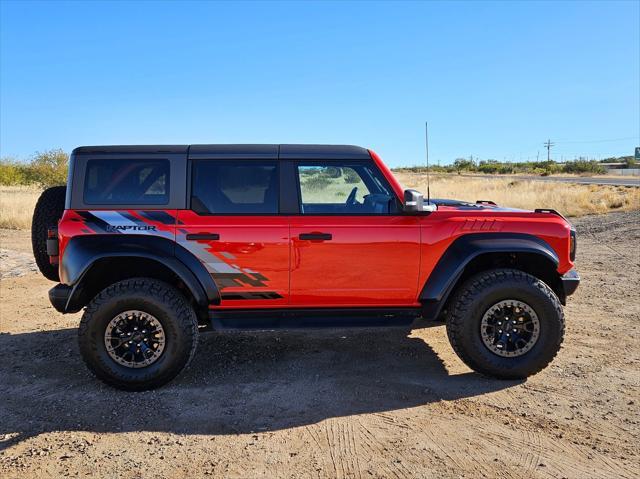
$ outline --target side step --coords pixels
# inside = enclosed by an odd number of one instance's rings
[[[209,319],[214,330],[266,330],[307,328],[308,329],[332,328],[409,326],[421,313],[420,309],[414,308],[387,308],[383,309],[367,308],[345,308],[341,309],[317,308],[306,308],[302,309],[269,309],[229,310],[216,309],[209,312]]]

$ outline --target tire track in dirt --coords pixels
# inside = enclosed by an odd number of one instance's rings
[[[372,460],[376,460],[378,467],[385,471],[384,477],[393,477],[400,479],[407,477],[411,477],[411,471],[401,462],[389,460],[385,452],[387,449],[382,441],[381,442],[366,424],[360,418],[358,422],[361,435],[361,445],[364,450],[369,452],[369,456]],[[379,460],[382,457],[383,461]]]
[[[331,418],[318,425],[305,427],[306,431],[316,445],[324,460],[325,467],[332,470],[331,477],[342,479],[362,479],[362,473],[359,456],[359,443],[358,432],[354,427],[353,420],[346,418],[335,419]]]
[[[637,477],[634,472],[619,465],[613,464],[597,451],[565,441],[560,442],[553,438],[534,431],[520,429],[497,434],[493,432],[480,432],[481,436],[504,454],[511,458],[518,457],[517,463],[525,469],[521,473],[522,477],[533,477],[538,474],[547,475],[551,477],[569,477],[610,478],[614,477],[624,479]],[[557,453],[562,450],[562,454]]]

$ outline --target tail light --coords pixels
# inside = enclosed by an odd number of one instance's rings
[[[572,262],[575,261],[576,255],[577,245],[576,230],[572,229],[570,233],[570,259]]]
[[[58,234],[57,227],[53,227],[48,229],[47,234],[46,249],[49,256],[49,260],[51,264],[58,264],[59,253],[59,249]]]

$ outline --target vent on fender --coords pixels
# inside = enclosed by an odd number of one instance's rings
[[[467,219],[459,228],[459,230],[464,231],[498,231],[502,229],[502,222],[494,219]]]

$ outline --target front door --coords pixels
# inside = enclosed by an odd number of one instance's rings
[[[288,218],[278,214],[279,184],[278,160],[193,160],[191,169],[192,173],[190,209],[178,212],[177,241],[200,259],[214,279],[221,292],[221,308],[246,308],[281,307],[289,302],[289,227]]]
[[[298,161],[296,171],[299,188],[300,214],[291,218],[291,305],[301,307],[353,307],[416,306],[420,261],[420,229],[417,217],[400,214],[400,206],[391,188],[372,162],[366,161],[329,160],[317,161]]]

